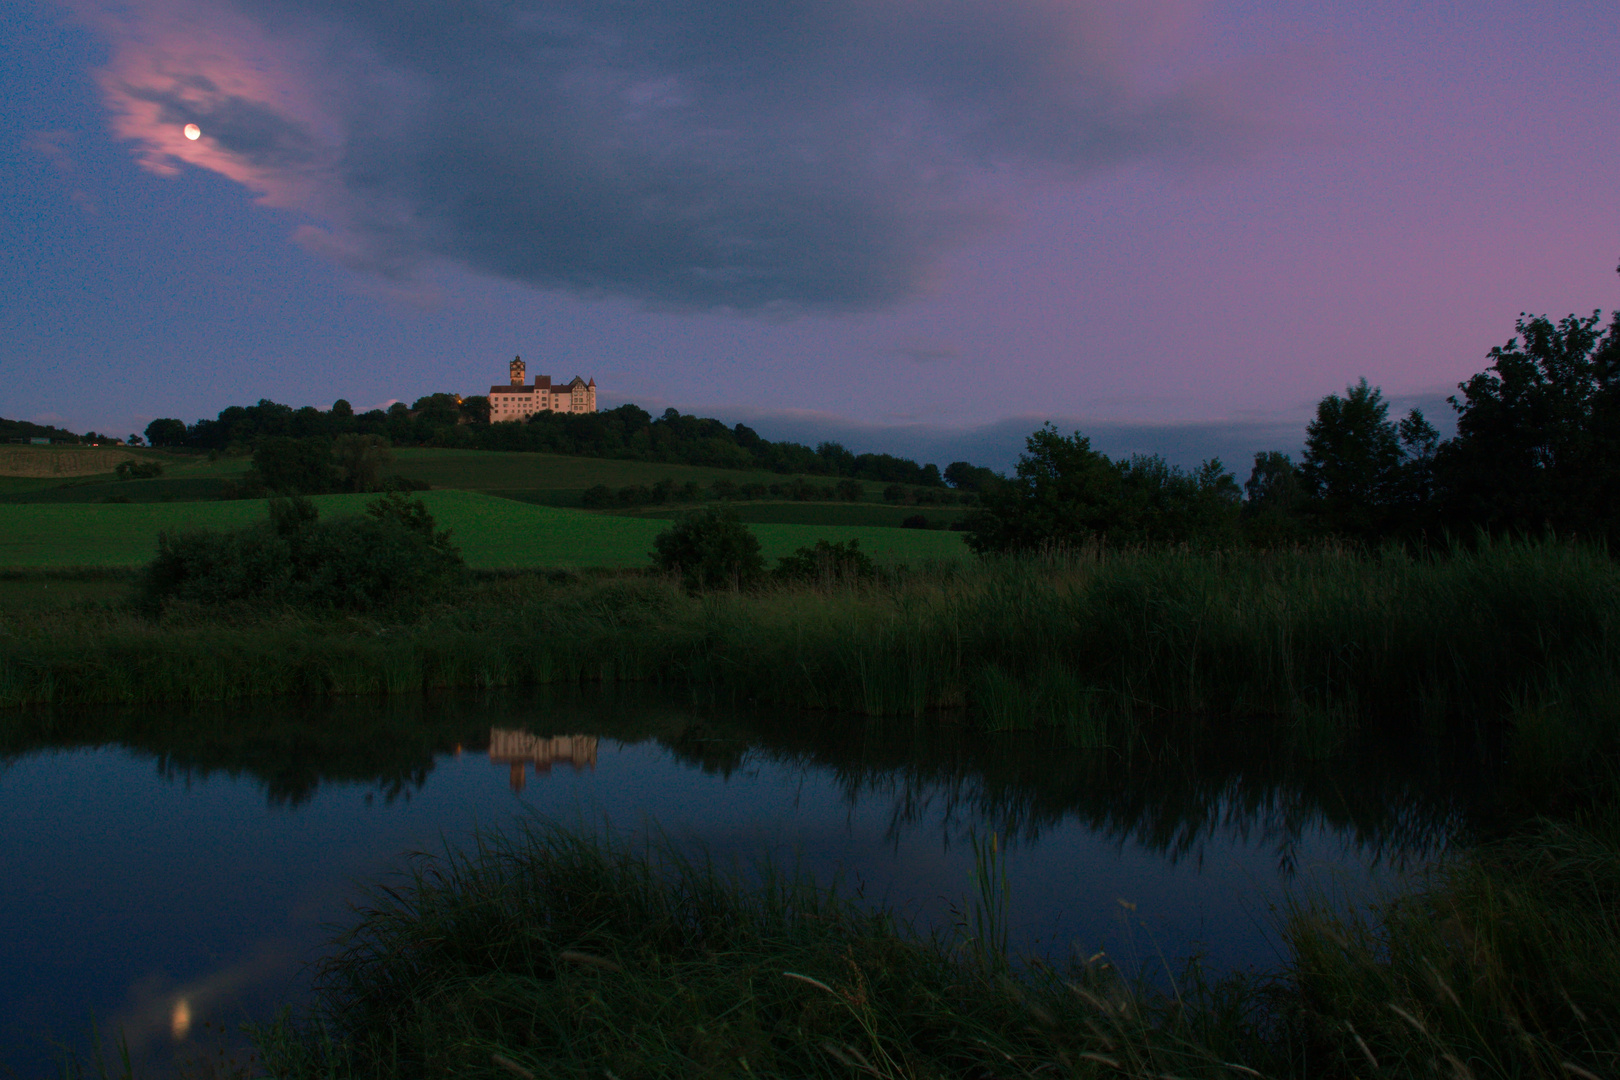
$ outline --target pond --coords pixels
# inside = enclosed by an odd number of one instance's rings
[[[1011,938],[1017,949],[1058,957],[1107,951],[1122,967],[1161,971],[1196,951],[1221,970],[1277,964],[1276,908],[1292,890],[1327,890],[1341,903],[1361,902],[1394,885],[1456,837],[1477,797],[1442,755],[1382,754],[1365,747],[1314,765],[1268,759],[1265,748],[1126,747],[1102,752],[1068,749],[1041,735],[1002,736],[837,715],[702,707],[646,691],[608,690],[165,709],[49,710],[0,718],[0,1076],[57,1073],[67,1049],[122,1035],[136,1060],[151,1065],[240,1042],[239,1025],[306,1000],[312,964],[370,890],[419,852],[435,852],[539,816],[632,835],[649,830],[739,867],[769,856],[947,933],[972,894],[973,843],[995,836],[1009,868]]]

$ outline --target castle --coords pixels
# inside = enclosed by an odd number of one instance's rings
[[[549,376],[536,375],[533,385],[525,385],[526,366],[520,357],[515,357],[509,366],[510,384],[491,386],[489,397],[491,422],[520,420],[542,411],[582,413],[597,411],[595,380],[587,382],[576,375],[569,383],[553,387]]]

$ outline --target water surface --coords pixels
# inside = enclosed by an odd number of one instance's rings
[[[1469,794],[1433,763],[1360,752],[1314,766],[1269,759],[1259,745],[1222,751],[1137,747],[1105,752],[1069,750],[1040,735],[997,738],[822,714],[722,710],[623,693],[260,704],[193,710],[60,710],[0,716],[0,1064],[26,1076],[54,1072],[64,1047],[84,1047],[93,1026],[125,1036],[138,1060],[157,1063],[233,1040],[241,1024],[305,999],[311,967],[356,905],[413,852],[433,852],[538,816],[630,833],[651,829],[727,863],[771,856],[947,932],[971,894],[972,838],[996,834],[1007,853],[1014,946],[1058,956],[1106,951],[1124,965],[1172,963],[1197,950],[1218,968],[1271,967],[1278,959],[1274,910],[1292,888],[1329,888],[1349,903],[1373,896],[1439,850],[1465,819]]]

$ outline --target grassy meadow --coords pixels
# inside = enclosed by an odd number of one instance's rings
[[[393,474],[426,481],[434,487],[423,498],[441,525],[452,528],[470,566],[480,569],[583,567],[625,568],[647,566],[653,537],[692,507],[659,507],[592,513],[576,510],[586,489],[600,484],[616,489],[672,479],[678,483],[784,483],[795,479],[775,474],[538,454],[403,448],[394,452]],[[15,447],[0,462],[0,505],[7,504],[0,532],[0,568],[133,567],[152,559],[159,530],[193,527],[236,529],[266,516],[264,500],[219,500],[225,484],[247,470],[248,458],[133,449]],[[768,562],[822,539],[838,542],[855,539],[882,565],[964,556],[960,534],[900,529],[902,519],[920,513],[941,529],[961,516],[961,508],[918,508],[880,503],[881,485],[866,484],[866,502],[746,502],[729,504],[756,532]],[[129,458],[159,461],[166,471],[159,479],[117,480],[106,470]],[[323,515],[358,513],[370,496],[331,495],[315,497]]]
[[[449,527],[469,566],[480,569],[649,566],[653,538],[669,525],[665,521],[536,505],[473,492],[434,490],[419,495],[441,527]],[[158,531],[197,527],[234,529],[267,519],[266,500],[108,504],[20,504],[6,507],[0,537],[0,566],[13,568],[90,567],[136,567],[155,556]],[[862,549],[884,564],[967,557],[961,533],[862,526],[801,524],[753,526],[768,561],[824,538],[834,541],[859,540]],[[361,513],[373,495],[325,495],[312,498],[323,517]]]
[[[128,460],[145,460],[163,455],[159,452],[122,446],[0,446],[0,477],[24,477],[55,481],[70,478],[111,474],[120,462]]]

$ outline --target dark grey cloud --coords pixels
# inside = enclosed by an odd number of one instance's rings
[[[238,0],[234,10],[263,40],[242,42],[244,57],[260,48],[280,58],[277,79],[299,82],[292,104],[267,79],[247,101],[240,88],[209,94],[224,30],[191,54],[169,42],[164,64],[125,65],[163,76],[123,84],[129,98],[158,103],[166,121],[204,105],[217,145],[273,194],[286,171],[303,183],[318,166],[325,184],[309,208],[325,217],[350,263],[395,269],[442,260],[539,287],[628,296],[659,306],[753,310],[858,309],[882,306],[911,294],[938,256],[994,224],[1006,189],[1031,176],[1070,177],[1131,161],[1179,158],[1241,143],[1248,133],[1219,89],[1142,92],[1120,46],[1119,9],[1071,0],[771,0],[467,0],[451,5],[408,0]],[[170,14],[176,0],[130,0],[135,9],[160,4]],[[176,56],[193,56],[194,71],[174,70]],[[184,35],[185,20],[168,20],[168,33]]]

